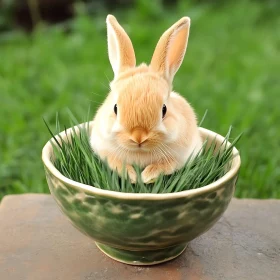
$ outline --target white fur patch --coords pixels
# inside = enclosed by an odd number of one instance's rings
[[[115,133],[119,132],[124,130],[123,126],[117,121],[116,120],[112,128],[112,132]]]
[[[178,98],[176,99],[180,98],[179,94],[175,93],[177,92],[172,91],[170,94],[170,97],[174,98]]]
[[[161,120],[156,128],[156,130],[161,132],[165,134],[167,133],[167,130],[162,121]]]

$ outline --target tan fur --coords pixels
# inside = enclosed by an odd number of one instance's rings
[[[161,37],[157,45],[151,61],[151,66],[153,70],[159,73],[171,84],[174,76],[181,64],[183,60],[185,53],[188,40],[190,23],[190,19],[188,17],[184,17],[170,27]]]
[[[107,158],[110,167],[121,173],[124,165],[132,181],[136,180],[136,174],[131,165],[135,163],[143,167],[142,180],[147,183],[152,181],[161,173],[169,174],[180,168],[193,153],[198,153],[202,145],[197,126],[196,118],[192,108],[183,97],[171,91],[172,80],[182,61],[185,52],[189,30],[189,19],[184,17],[163,34],[157,46],[150,66],[143,64],[137,67],[131,66],[135,62],[133,49],[129,38],[113,16],[108,16],[107,20],[108,32],[108,47],[110,60],[116,76],[111,83],[111,91],[105,101],[96,114],[91,137],[91,143],[93,150],[103,158]],[[167,108],[166,116],[162,120],[162,109],[164,103]],[[117,117],[114,112],[114,104],[117,104]],[[114,61],[114,57],[119,58]]]
[[[138,126],[148,130],[157,124],[158,119],[165,96],[167,98],[168,94],[167,85],[164,80],[148,72],[141,72],[135,73],[115,82],[113,86],[115,92],[121,93],[118,98],[118,106],[122,111],[129,112],[129,119],[126,114],[120,114],[120,121],[126,128],[130,130]]]
[[[133,46],[130,39],[122,27],[121,27],[114,16],[108,15],[106,20],[107,24],[108,41],[109,53],[109,58],[115,74],[115,76],[126,69],[130,68],[135,66],[136,60],[134,51]],[[119,60],[119,64],[117,68],[115,64],[116,60]],[[122,46],[122,51],[118,52],[119,46]]]

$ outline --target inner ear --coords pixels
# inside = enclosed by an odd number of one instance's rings
[[[120,65],[119,61],[120,59],[119,57],[120,53],[118,48],[117,39],[114,31],[110,25],[108,25],[107,37],[108,43],[108,54],[109,58],[113,71],[116,76],[119,71]]]
[[[120,72],[124,71],[129,68],[135,67],[136,63],[136,60],[134,51],[131,40],[125,31],[118,22],[114,16],[108,15],[106,20],[107,24],[108,49],[110,63],[111,63],[115,76],[116,78]]]
[[[187,45],[189,33],[190,21],[189,17],[183,17],[177,22],[168,29],[161,37],[157,45],[152,58],[150,65],[152,69],[160,74],[171,85],[175,74],[178,70],[183,60],[185,53]]]
[[[166,62],[170,69],[169,70],[170,73],[175,73],[172,75],[174,75],[180,66],[183,60],[185,54],[186,44],[187,44],[186,39],[188,35],[188,31],[186,28],[182,28],[179,30],[174,32],[170,39],[171,39],[170,42],[168,50],[167,58],[167,62]]]

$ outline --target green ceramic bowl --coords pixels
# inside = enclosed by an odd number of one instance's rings
[[[53,151],[50,140],[43,149],[42,158],[44,163],[47,181],[52,195],[62,211],[76,228],[93,239],[100,250],[110,257],[124,263],[136,265],[148,265],[160,263],[173,259],[183,252],[187,243],[210,229],[217,221],[225,211],[234,193],[236,183],[240,166],[240,159],[237,149],[232,150],[235,155],[230,171],[224,176],[212,184],[196,189],[167,194],[138,194],[117,192],[104,190],[73,181],[65,177],[55,168],[50,159]],[[216,143],[221,144],[224,138],[211,131],[200,128],[200,132],[203,138],[215,139]],[[61,137],[65,137],[65,133],[61,133]],[[68,130],[69,134],[73,130]]]

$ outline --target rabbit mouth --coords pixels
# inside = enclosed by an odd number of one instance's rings
[[[130,145],[135,148],[137,149],[141,148],[139,149],[143,148],[147,148],[147,144],[148,140],[147,139],[141,142],[135,142],[132,140],[130,140]]]
[[[149,152],[152,150],[148,147],[146,147],[148,146],[141,143],[139,144],[132,145],[127,149],[130,150],[132,152]]]
[[[152,151],[152,149],[149,144],[148,146],[148,141],[144,141],[141,143],[137,143],[130,141],[125,145],[121,145],[123,149],[127,152],[134,153],[148,153]]]

